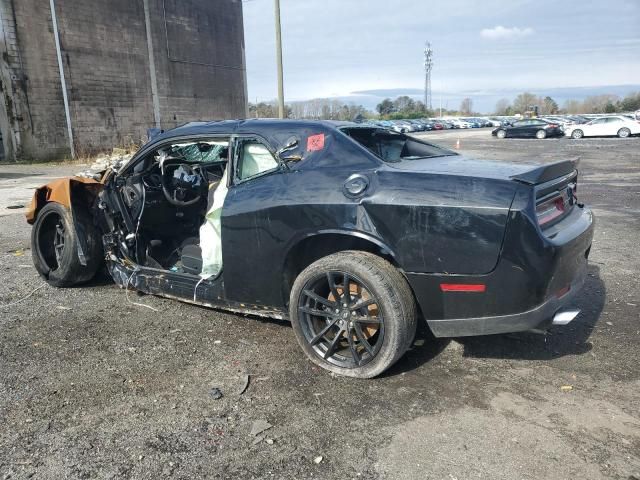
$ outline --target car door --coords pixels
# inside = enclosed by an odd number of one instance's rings
[[[511,127],[506,129],[507,136],[512,137],[523,137],[527,135],[527,130],[528,124],[526,120],[521,120],[513,123]]]
[[[543,129],[548,125],[545,121],[538,119],[532,119],[528,121],[528,137],[535,137],[537,132],[542,129]]]
[[[588,123],[584,125],[582,129],[583,129],[585,136],[599,136],[606,135],[606,118],[598,118],[600,119],[595,119]]]
[[[279,246],[277,228],[278,220],[275,216],[274,209],[288,195],[284,170],[281,161],[277,160],[275,152],[265,140],[257,136],[244,136],[233,139],[231,171],[228,181],[228,191],[221,216],[225,291],[228,300],[250,302],[254,304],[273,305],[277,304],[273,291],[279,291],[280,285],[273,285],[272,274],[279,267],[274,264],[283,256],[276,251]]]
[[[603,135],[611,136],[615,136],[620,129],[624,126],[623,120],[617,117],[609,117],[605,119],[606,121],[603,128],[604,132]]]

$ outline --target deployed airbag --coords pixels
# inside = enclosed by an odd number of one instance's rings
[[[201,278],[206,279],[218,276],[222,270],[221,218],[222,208],[228,191],[227,184],[227,169],[224,173],[220,182],[217,185],[213,184],[209,188],[215,188],[213,195],[213,199],[205,216],[205,221],[200,228],[200,245],[202,256],[202,270],[200,273]]]

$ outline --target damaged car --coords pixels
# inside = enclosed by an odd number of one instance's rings
[[[289,320],[303,351],[315,364],[338,374],[361,378],[376,377],[396,362],[412,345],[418,321],[423,319],[436,337],[454,337],[524,331],[569,323],[579,312],[569,306],[585,279],[594,226],[593,213],[577,200],[577,160],[566,160],[544,165],[479,161],[406,135],[375,126],[334,121],[252,120],[193,123],[162,133],[151,140],[131,158],[96,175],[60,179],[37,189],[26,217],[32,227],[32,250],[35,267],[51,286],[68,287],[88,282],[104,266],[120,287],[222,310]]]

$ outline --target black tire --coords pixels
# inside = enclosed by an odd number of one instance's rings
[[[536,132],[536,138],[539,139],[545,139],[547,135],[547,133],[545,130],[541,129]]]
[[[344,376],[359,378],[371,378],[381,374],[396,362],[411,346],[415,336],[417,319],[415,299],[407,281],[397,269],[385,260],[372,254],[359,251],[344,251],[323,258],[313,263],[297,276],[290,295],[290,317],[296,337],[302,349],[312,362],[325,369]],[[323,304],[308,294],[314,288],[322,288],[322,281],[327,281],[325,289],[328,295],[320,294]],[[348,274],[340,285],[336,281],[331,287],[328,279],[337,277]],[[356,308],[365,300],[371,305],[364,307],[366,313],[362,316],[362,308]],[[340,313],[334,314],[336,306],[342,307]],[[346,351],[352,356],[341,355],[339,351]],[[377,320],[373,325],[363,319]],[[343,295],[344,291],[349,291],[348,300]],[[334,300],[335,304],[330,307],[325,304]],[[370,311],[375,311],[375,317],[370,316]],[[337,341],[338,347],[330,348]],[[326,359],[327,352],[334,352]],[[326,335],[320,334],[328,328]],[[319,338],[316,343],[312,345],[313,340]],[[320,313],[316,315],[308,311]]]
[[[502,139],[506,138],[506,131],[502,129],[496,132],[496,136],[498,139]]]
[[[619,129],[617,133],[617,136],[620,138],[626,138],[630,136],[631,135],[631,131],[628,128],[624,127],[620,129]]]
[[[576,129],[572,131],[571,136],[574,139],[579,139],[583,138],[584,134],[584,132],[580,129]]]
[[[44,206],[37,216],[32,229],[31,242],[32,256],[35,268],[42,277],[51,285],[57,287],[68,287],[87,282],[93,278],[103,262],[103,257],[100,236],[88,213],[79,209],[76,213],[76,223],[82,226],[86,240],[86,249],[84,253],[87,265],[82,265],[78,255],[78,236],[72,220],[71,210],[58,203],[52,202]]]

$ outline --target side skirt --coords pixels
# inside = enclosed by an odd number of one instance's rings
[[[203,280],[199,277],[181,273],[144,267],[133,264],[129,265],[111,260],[108,260],[108,270],[116,283],[123,288],[131,288],[148,294],[160,296],[210,308],[245,314],[284,320],[288,320],[288,313],[281,309],[259,305],[242,303],[226,300],[224,293],[224,281],[223,274],[213,280]]]

